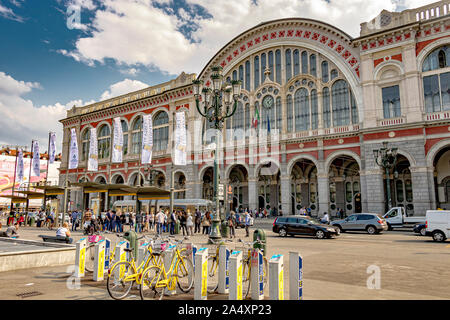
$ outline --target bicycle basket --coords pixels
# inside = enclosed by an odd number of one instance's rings
[[[168,247],[168,243],[166,241],[156,240],[151,243],[153,253],[161,253],[165,251]]]

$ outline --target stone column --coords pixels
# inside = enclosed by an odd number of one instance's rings
[[[383,173],[381,169],[373,169],[371,170],[366,170],[364,174],[365,175],[361,175],[361,179],[365,181],[365,189],[366,193],[361,195],[367,199],[367,211],[381,214],[385,213],[386,192],[384,186]]]
[[[281,186],[281,197],[282,211],[283,215],[287,215],[294,214],[291,210],[291,193],[290,176],[288,175],[282,175],[280,176]]]
[[[250,178],[249,176],[248,183],[248,194],[249,208],[253,210],[257,208],[258,208],[257,193],[257,178]]]
[[[430,205],[431,205],[430,209],[436,209],[438,204],[436,201],[436,192],[434,178],[434,167],[430,167],[432,168],[427,168],[427,175],[429,188],[430,196]]]
[[[414,216],[425,216],[427,210],[432,209],[430,195],[431,197],[431,190],[435,191],[434,190],[434,183],[430,185],[429,182],[429,172],[427,167],[410,167],[412,184],[413,194]]]
[[[317,179],[318,187],[318,217],[322,217],[324,212],[328,212],[329,210],[329,183],[328,174],[322,173],[318,173]]]

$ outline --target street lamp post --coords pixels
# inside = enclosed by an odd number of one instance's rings
[[[386,177],[386,188],[387,196],[388,210],[392,208],[392,204],[390,186],[390,179],[389,175],[390,173],[390,169],[394,167],[396,163],[397,159],[397,154],[398,148],[387,148],[388,141],[383,141],[383,147],[379,149],[374,149],[373,152],[375,161],[377,165],[385,169]]]
[[[201,116],[214,123],[216,131],[216,136],[214,158],[214,167],[213,171],[215,210],[213,214],[212,225],[212,230],[209,236],[210,243],[221,239],[220,228],[220,213],[218,187],[219,181],[219,168],[218,164],[219,148],[219,132],[223,127],[224,121],[235,113],[241,89],[241,81],[235,80],[231,81],[231,86],[223,82],[222,67],[217,66],[211,68],[212,72],[211,79],[212,79],[213,89],[203,87],[203,81],[197,79],[193,81],[194,87],[194,94],[197,110]],[[203,105],[203,112],[200,107],[200,99],[202,99]]]

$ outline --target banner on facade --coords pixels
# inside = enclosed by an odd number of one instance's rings
[[[187,136],[185,118],[185,112],[176,112],[176,127],[175,136],[174,165],[187,165]]]
[[[144,164],[150,164],[152,159],[153,140],[153,136],[152,121],[151,115],[144,115],[143,118],[143,135],[142,142],[141,163]]]
[[[97,137],[96,128],[91,128],[90,131],[90,145],[89,150],[88,167],[88,171],[98,171],[98,154]]]
[[[39,177],[40,175],[40,161],[39,142],[37,141],[33,141],[32,146],[33,157],[32,166],[32,175],[35,176]]]
[[[69,154],[69,169],[74,169],[78,168],[78,150],[77,137],[75,128],[72,128],[71,131],[70,151]]]
[[[49,136],[49,163],[52,164],[54,163],[56,155],[56,134],[53,132],[51,132]]]
[[[120,163],[122,162],[123,150],[123,133],[122,129],[121,120],[118,116],[117,118],[114,118],[114,128],[113,145],[112,162],[115,163]]]
[[[18,153],[17,166],[17,181],[21,183],[22,181],[23,183],[24,175],[24,166],[23,155],[23,151],[21,148]]]

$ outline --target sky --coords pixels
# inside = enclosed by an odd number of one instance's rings
[[[61,152],[62,126],[58,121],[65,118],[67,109],[96,102],[173,79],[182,72],[199,73],[216,52],[236,36],[262,22],[282,18],[297,17],[321,20],[337,27],[354,37],[359,37],[360,23],[370,21],[384,9],[391,11],[401,11],[408,8],[414,8],[434,2],[427,0],[101,0],[0,0],[0,145],[26,146],[30,147],[32,138],[39,140],[43,153],[46,149],[49,130],[57,133],[57,152]]]

